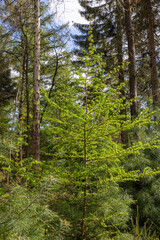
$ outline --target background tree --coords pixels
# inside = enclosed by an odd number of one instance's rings
[[[150,84],[152,91],[151,89],[152,94],[153,104],[155,107],[157,103],[158,105],[159,99],[159,89],[158,78],[157,65],[158,57],[157,59],[158,54],[156,50],[157,49],[156,44],[156,31],[157,27],[156,21],[157,21],[155,16],[156,12],[153,11],[153,6],[157,5],[156,4],[155,1],[150,2],[152,1],[145,2],[141,1],[137,6],[137,15],[138,19],[137,24],[140,20],[141,22],[141,26],[138,23],[138,28],[137,30],[144,29],[140,31],[145,31],[145,37],[147,34],[147,38],[148,44],[143,43],[143,47],[145,44],[146,46],[145,54],[143,50],[143,54],[144,54],[150,57],[148,69],[150,69],[150,74],[149,72],[150,78]]]
[[[135,99],[137,96],[137,88],[136,69],[136,60],[135,45],[134,34],[131,17],[131,8],[130,1],[128,0],[124,0],[125,18],[125,23],[126,31],[128,46],[129,65],[129,77],[130,95],[130,99]],[[134,117],[138,116],[138,111],[137,100],[134,100],[131,107],[131,116]]]
[[[33,158],[38,161],[40,161],[40,2],[39,0],[35,0],[34,2],[35,20],[35,26],[34,45],[34,78],[33,97],[33,119],[32,138],[32,144]]]

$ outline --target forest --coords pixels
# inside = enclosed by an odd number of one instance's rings
[[[159,90],[160,68],[160,0],[78,0],[80,7],[80,13],[87,23],[74,23],[72,27],[68,24],[61,24],[56,21],[58,5],[66,0],[55,1],[51,0],[0,0],[0,161],[0,240],[160,240],[160,95]]]

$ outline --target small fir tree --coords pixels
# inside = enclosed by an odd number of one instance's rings
[[[104,71],[106,65],[102,60],[102,56],[96,54],[96,49],[93,45],[92,34],[92,30],[90,30],[90,44],[89,51],[83,59],[85,66],[81,71],[77,73],[75,81],[67,87],[62,84],[61,89],[56,95],[53,100],[46,97],[49,106],[44,118],[44,130],[50,140],[53,154],[53,158],[51,164],[54,170],[52,175],[57,177],[59,183],[54,191],[55,194],[52,206],[71,223],[72,231],[68,237],[71,239],[77,238],[82,240],[90,238],[95,239],[108,239],[117,235],[119,230],[126,227],[126,223],[129,218],[129,205],[131,201],[130,197],[120,188],[119,183],[128,180],[138,180],[144,173],[137,170],[125,172],[122,163],[131,154],[138,154],[141,149],[145,148],[149,148],[157,142],[153,141],[149,144],[144,145],[140,142],[131,146],[127,149],[123,149],[122,145],[118,143],[119,136],[122,130],[136,129],[144,124],[150,122],[149,115],[146,110],[132,122],[130,116],[124,116],[120,114],[121,110],[133,102],[123,104],[125,99],[119,97],[121,94],[121,86],[116,89],[108,88],[105,83],[110,74],[106,75]],[[146,175],[152,173],[145,170]]]

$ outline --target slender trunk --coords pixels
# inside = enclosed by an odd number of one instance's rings
[[[133,98],[137,97],[137,84],[136,73],[136,69],[135,50],[135,45],[134,36],[134,32],[131,19],[130,1],[128,0],[124,0],[125,16],[125,22],[126,32],[128,44],[129,65],[129,79],[130,95],[130,99],[135,99]],[[134,118],[137,116],[138,116],[138,111],[137,100],[134,100],[131,106],[131,117]]]
[[[21,30],[24,37],[24,40],[23,38],[22,42],[25,41],[25,57],[26,55],[25,60],[25,81],[26,85],[25,83],[26,91],[26,100],[27,110],[26,123],[27,127],[26,136],[27,134],[26,143],[27,143],[26,148],[26,156],[28,159],[29,155],[29,89],[28,72],[28,53],[29,55],[28,50],[28,38],[26,32],[25,32],[23,23],[22,18],[22,13],[21,6],[22,8],[22,4],[20,1],[20,16]]]
[[[19,124],[20,130],[19,135],[20,139],[22,135],[22,131],[21,127],[22,129],[23,119],[23,114],[24,98],[24,93],[25,77],[25,58],[26,58],[25,54],[25,50],[24,48],[23,60],[22,69],[23,67],[22,72],[22,77],[21,90],[20,97],[19,112]],[[22,161],[23,157],[23,149],[22,142],[20,143],[19,152],[19,158],[20,162]]]
[[[152,9],[151,0],[145,0],[147,12],[148,28],[148,42],[150,55],[151,63],[151,79],[152,87],[153,105],[156,106],[158,104],[159,100],[159,91],[158,76],[156,64],[156,53],[155,48],[154,31],[154,18],[152,13]]]
[[[32,142],[32,150],[33,158],[38,161],[40,161],[40,0],[34,0],[35,14],[35,26],[34,45],[34,78],[33,97],[33,117]]]
[[[22,80],[21,85],[20,96],[19,111],[19,122],[21,122],[23,114],[23,110],[24,98],[24,90],[25,76],[25,52],[23,56],[22,72]]]
[[[27,112],[26,120],[27,128],[27,136],[26,143],[27,141],[26,150],[26,156],[28,159],[29,155],[29,113],[30,109],[29,102],[29,88],[28,73],[28,42],[26,42],[26,67],[25,71],[26,85],[26,96]]]
[[[118,66],[120,67],[119,72],[119,84],[125,83],[124,82],[124,71],[122,65],[123,67],[123,41],[122,18],[122,9],[120,5],[116,0],[116,12],[117,30],[117,41],[116,39],[117,45],[117,54]],[[123,144],[127,145],[128,141],[128,139],[126,131],[121,131],[120,135],[122,144]],[[126,107],[122,108],[124,109],[121,109],[120,113],[122,116],[126,116]],[[127,97],[125,95],[124,87],[122,87],[121,92],[121,98],[123,98]],[[123,105],[125,105],[126,101],[125,98],[123,101]]]
[[[85,177],[84,193],[83,206],[83,216],[81,226],[81,240],[85,240],[86,238],[86,225],[85,221],[87,208],[87,177]],[[84,131],[84,166],[86,169],[87,165],[87,133],[86,124],[85,122]],[[85,85],[85,99],[86,115],[86,121],[87,119],[88,109],[88,105],[87,94],[88,96],[87,89],[87,78],[86,76]],[[87,74],[88,76],[88,73]]]
[[[20,87],[18,86],[16,97],[15,102],[15,107],[13,115],[13,124],[14,124],[16,116],[17,108],[17,104],[19,96]],[[11,130],[13,133],[14,129],[14,125],[12,125],[12,130]],[[21,71],[20,72],[20,81],[22,77]]]
[[[84,192],[83,207],[83,216],[81,226],[81,240],[87,239],[86,238],[86,225],[85,220],[86,216],[87,204],[87,178],[85,178]],[[87,166],[87,148],[86,133],[86,125],[84,128],[84,159],[85,169]]]

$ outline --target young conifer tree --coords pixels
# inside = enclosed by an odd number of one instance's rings
[[[147,112],[143,114],[143,121],[141,114],[132,122],[129,115],[126,122],[123,120],[120,113],[125,106],[123,104],[124,99],[119,97],[121,94],[121,86],[116,89],[106,87],[106,78],[111,76],[104,74],[105,64],[102,60],[102,56],[96,53],[96,49],[93,45],[92,34],[92,30],[90,30],[89,51],[83,59],[85,67],[81,71],[77,73],[77,78],[67,87],[63,84],[61,90],[55,95],[53,100],[48,98],[48,107],[44,116],[44,131],[48,137],[52,142],[53,159],[51,164],[53,171],[53,175],[57,183],[54,190],[54,199],[51,206],[61,215],[65,216],[71,225],[71,232],[67,237],[71,239],[78,238],[76,239],[84,240],[92,238],[104,240],[117,235],[117,229],[124,230],[127,221],[129,217],[129,204],[131,201],[130,197],[120,188],[118,183],[128,180],[136,180],[143,175],[140,171],[126,172],[122,164],[125,158],[130,154],[138,154],[140,149],[151,146],[149,144],[144,147],[140,142],[132,146],[127,149],[123,149],[122,145],[118,143],[118,138],[121,131],[131,129],[150,121]],[[125,103],[129,107],[131,103]]]

